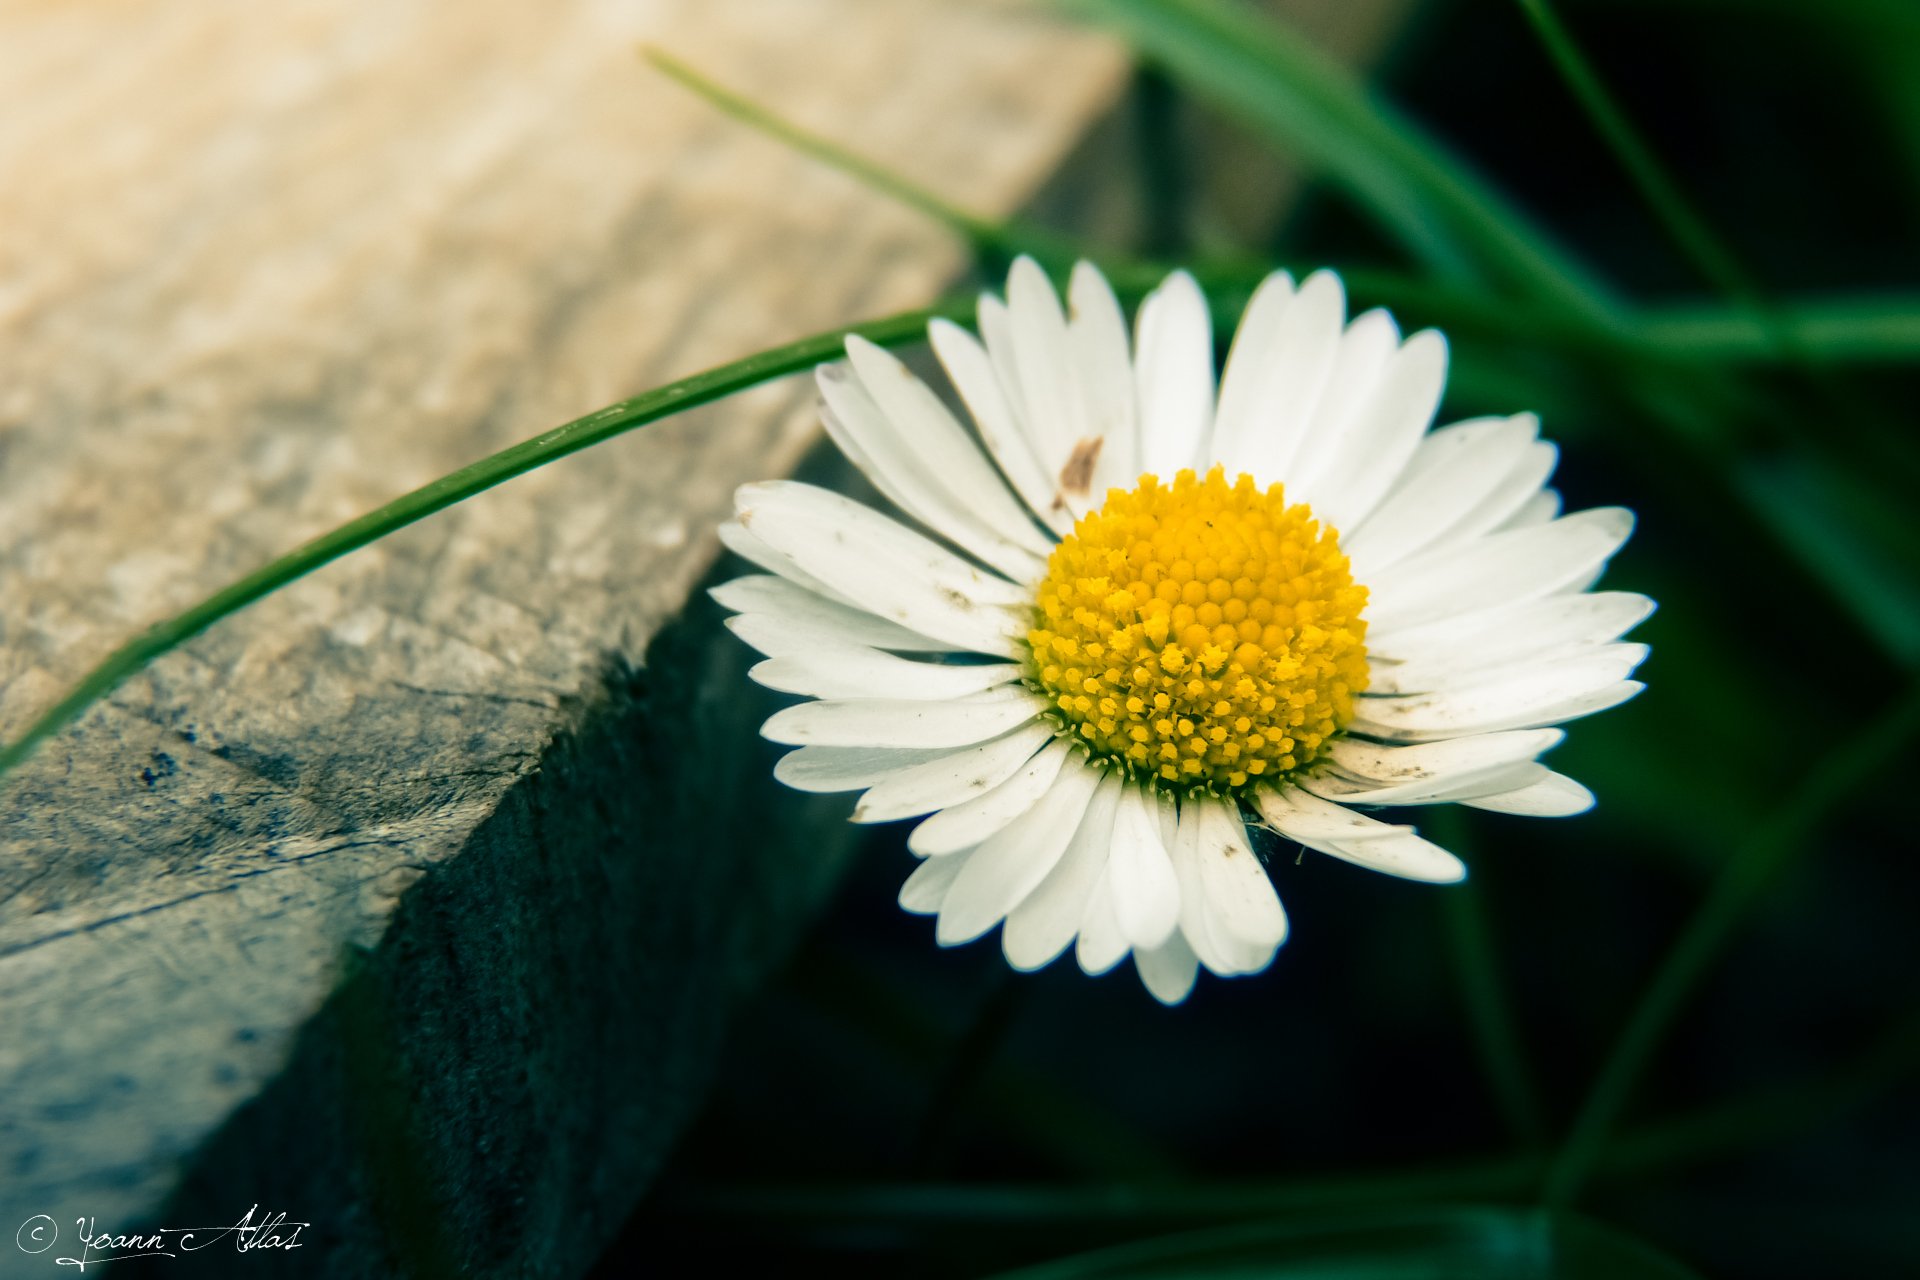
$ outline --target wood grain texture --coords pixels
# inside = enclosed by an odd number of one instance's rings
[[[523,478],[329,567],[165,658],[43,749],[0,793],[0,1228],[38,1213],[127,1223],[162,1211],[238,1213],[282,1191],[346,1274],[555,1274],[582,1266],[631,1203],[693,1101],[729,995],[766,963],[824,887],[844,808],[778,797],[751,731],[768,704],[740,691],[742,661],[702,606],[668,629],[716,555],[711,530],[739,481],[789,471],[815,435],[806,388],[789,382],[671,421]],[[912,0],[638,0],[559,6],[381,0],[17,3],[0,5],[0,684],[0,737],[11,736],[115,643],[277,552],[461,463],[614,399],[795,335],[928,300],[961,264],[958,246],[923,222],[728,122],[636,62],[644,38],[987,212],[1019,204],[1121,88],[1119,51],[1016,5]]]

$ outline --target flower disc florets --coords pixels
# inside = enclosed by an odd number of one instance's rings
[[[1303,769],[1353,716],[1353,698],[1366,689],[1365,588],[1354,583],[1334,530],[1322,527],[1305,504],[1288,505],[1278,483],[1263,491],[1244,473],[1230,485],[1217,465],[1203,479],[1184,469],[1168,487],[1149,474],[1131,491],[1112,490],[1103,506],[1083,517],[1052,553],[1037,599],[1027,683],[1051,699],[1060,729],[1085,744],[1094,758],[1167,790],[1228,795]]]

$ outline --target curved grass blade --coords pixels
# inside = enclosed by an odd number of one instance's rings
[[[1623,312],[1607,288],[1468,166],[1412,122],[1371,96],[1361,84],[1283,26],[1233,0],[1058,0],[1066,9],[1115,30],[1196,96],[1213,102],[1318,165],[1416,254],[1443,271],[1464,257],[1547,304],[1608,328],[1622,324]]]
[[[1757,310],[1762,305],[1757,284],[1696,212],[1625,115],[1546,0],[1516,0],[1564,82],[1666,232],[1706,280],[1737,301]]]
[[[869,187],[979,240],[998,236],[998,225],[953,205],[927,189],[825,137],[798,126],[725,87],[658,47],[643,44],[638,51],[642,60],[726,114],[774,138],[803,155],[855,177]]]
[[[1827,815],[1856,790],[1870,782],[1882,766],[1900,757],[1920,726],[1920,683],[1915,683],[1879,717],[1822,760],[1779,809],[1760,824],[1755,835],[1725,863],[1706,898],[1673,944],[1607,1057],[1546,1177],[1541,1194],[1542,1203],[1557,1207],[1573,1203],[1592,1172],[1636,1084],[1683,1007],[1741,923]]]
[[[1763,326],[1748,312],[1715,305],[1658,306],[1635,312],[1631,327],[1605,330],[1554,307],[1489,297],[1480,292],[1383,270],[1354,269],[1341,272],[1355,304],[1388,306],[1402,317],[1448,330],[1554,346],[1593,360],[1688,363],[1763,362],[1780,354]],[[660,49],[647,47],[640,54],[648,63],[725,114],[927,216],[968,240],[978,254],[1007,258],[1027,252],[1059,275],[1081,258],[1096,263],[1122,293],[1148,291],[1183,264],[1210,294],[1244,299],[1267,273],[1285,264],[1262,260],[1209,257],[1185,264],[1119,254],[1018,221],[997,222],[974,213],[852,149],[803,128]],[[1834,299],[1795,305],[1784,317],[1802,346],[1827,360],[1872,363],[1920,359],[1920,296]],[[1216,316],[1223,333],[1237,318],[1224,311]]]
[[[1855,450],[1877,454],[1880,464],[1900,468],[1911,476],[1920,462],[1911,449],[1902,447],[1903,426],[1888,421],[1878,409],[1838,377],[1788,322],[1775,298],[1712,230],[1687,198],[1603,82],[1547,0],[1516,0],[1568,89],[1666,233],[1702,276],[1756,323],[1776,357],[1796,366],[1833,409],[1832,426],[1847,433]]]
[[[1775,510],[1786,544],[1810,572],[1826,580],[1885,653],[1907,670],[1920,669],[1920,527],[1913,521],[1910,490],[1890,492],[1892,485],[1868,483],[1860,468],[1841,468],[1822,456],[1793,462],[1763,455],[1742,459],[1734,478],[1756,505],[1765,504]]]
[[[1799,300],[1784,304],[1781,321],[1799,345],[1824,361],[1866,364],[1905,364],[1920,360],[1920,296],[1893,294]],[[1758,363],[1778,358],[1778,345],[1763,322],[1751,314],[1718,306],[1684,304],[1648,309],[1636,324],[1639,339],[1679,359],[1715,360],[1730,363]]]
[[[837,357],[848,334],[859,334],[881,345],[901,345],[922,339],[929,321],[937,317],[962,318],[972,309],[971,299],[907,312],[862,324],[828,331],[733,361],[618,403],[535,436],[435,480],[307,542],[218,591],[179,614],[152,626],[113,652],[12,742],[0,747],[0,778],[28,757],[37,746],[141,668],[230,615],[313,570],[393,532],[535,468],[660,419]]]
[[[1060,278],[1081,258],[1097,264],[1119,293],[1147,293],[1180,266],[1192,273],[1216,306],[1223,298],[1242,302],[1278,264],[1251,258],[1214,258],[1182,264],[1116,254],[1018,221],[996,222],[966,209],[851,148],[811,132],[655,47],[640,50],[645,61],[726,115],[928,217],[967,240],[979,256],[1004,262],[1028,253]],[[1546,307],[1518,305],[1456,287],[1419,281],[1395,272],[1358,270],[1341,273],[1355,299],[1394,307],[1403,314],[1458,330],[1548,340],[1585,353],[1647,359],[1653,356],[1627,332],[1598,332],[1591,324]],[[1216,311],[1219,331],[1228,331],[1238,318],[1229,311]]]

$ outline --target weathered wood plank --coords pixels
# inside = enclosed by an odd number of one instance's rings
[[[663,634],[715,556],[710,531],[738,481],[790,469],[814,435],[804,388],[789,383],[698,412],[524,478],[332,566],[163,660],[50,745],[0,792],[0,1223],[243,1209],[280,1192],[345,1275],[413,1269],[554,1275],[588,1260],[634,1198],[694,1096],[729,994],[765,961],[825,882],[840,812],[774,798],[750,732],[756,710],[705,608]],[[58,5],[0,8],[0,737],[10,736],[116,641],[298,540],[543,426],[770,342],[930,298],[961,259],[936,229],[722,119],[639,66],[631,49],[645,38],[989,211],[1018,204],[1118,90],[1125,68],[1116,49],[1015,6],[890,0],[768,0],[544,6],[314,1]]]

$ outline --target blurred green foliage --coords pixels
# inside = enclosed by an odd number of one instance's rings
[[[1177,1277],[1241,1280],[1278,1276],[1301,1280],[1530,1280],[1546,1275],[1571,1280],[1694,1280],[1692,1272],[1609,1230],[1574,1216],[1515,1209],[1441,1209],[1303,1223],[1263,1223],[1142,1242],[1009,1273],[1005,1280],[1144,1280]]]
[[[876,1273],[973,1274],[1052,1256],[1026,1275],[1544,1276],[1920,1274],[1920,1118],[1909,1084],[1920,1069],[1920,882],[1896,784],[1920,761],[1920,529],[1910,496],[1920,475],[1920,5],[1856,0],[1810,9],[1782,3],[1429,5],[1375,82],[1363,82],[1246,0],[1061,0],[1076,17],[1117,31],[1159,75],[1135,106],[1145,145],[1165,147],[1196,103],[1318,180],[1268,242],[1230,243],[1182,221],[1183,191],[1147,191],[1158,261],[1126,245],[1078,243],[1068,228],[994,225],[888,174],[882,186],[974,241],[984,283],[1021,250],[1057,269],[1084,254],[1136,288],[1176,260],[1193,268],[1220,304],[1219,331],[1265,270],[1337,265],[1354,301],[1446,330],[1455,352],[1446,416],[1537,408],[1565,449],[1558,480],[1572,507],[1627,500],[1643,521],[1608,581],[1660,598],[1642,699],[1577,726],[1555,761],[1600,794],[1597,813],[1559,825],[1456,812],[1420,817],[1474,866],[1470,889],[1419,891],[1266,850],[1299,929],[1267,976],[1207,985],[1177,1013],[1060,965],[1035,979],[1006,974],[989,944],[942,954],[889,901],[906,858],[885,832],[839,908],[743,1030],[705,1127],[632,1229],[636,1246],[747,1226],[764,1258]],[[808,137],[670,61],[666,69],[744,119],[858,175],[866,163],[836,141]],[[1146,162],[1135,180],[1162,184],[1181,167]]]

